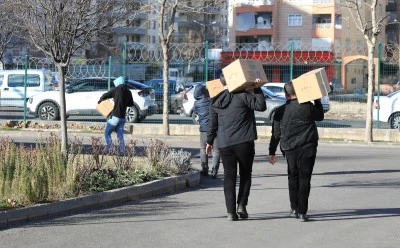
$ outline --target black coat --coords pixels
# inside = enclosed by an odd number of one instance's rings
[[[193,96],[194,96],[195,101],[193,107],[193,111],[198,117],[199,127],[199,131],[202,132],[207,132],[208,128],[209,112],[211,101],[208,91],[204,85],[197,85],[194,90]]]
[[[222,148],[245,142],[253,141],[257,139],[257,132],[254,111],[266,111],[266,104],[264,96],[260,88],[256,88],[253,93],[246,92],[234,93],[229,93],[228,90],[224,90],[220,95],[213,99],[210,109],[209,128],[207,134],[207,143],[212,145],[218,130],[218,134],[217,138],[219,147]]]
[[[297,99],[293,100],[289,100],[283,105],[276,110],[272,126],[272,133],[269,150],[269,155],[275,155],[276,150],[279,143],[280,142],[281,151],[285,154],[305,148],[318,145],[318,141],[319,137],[315,121],[322,121],[324,118],[324,112],[320,100],[316,100],[314,104],[310,102],[302,103],[300,104]]]
[[[101,96],[99,101],[102,101],[111,98],[113,98],[114,102],[114,107],[112,112],[111,115],[120,118],[125,118],[126,114],[126,111],[127,107],[130,107],[134,105],[132,94],[127,85],[123,84],[122,84],[117,87],[116,87],[105,93]]]

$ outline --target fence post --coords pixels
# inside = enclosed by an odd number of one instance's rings
[[[378,79],[377,86],[378,89],[377,94],[377,100],[379,104],[380,102],[380,88],[381,78],[380,74],[381,70],[381,55],[382,45],[380,42],[378,45],[378,66],[377,70],[378,76],[377,74]],[[380,115],[379,117],[380,110],[380,106],[378,106],[377,113],[377,127],[379,130],[380,126]]]
[[[26,99],[27,95],[27,78],[28,62],[28,55],[25,55],[24,67],[25,71],[24,76],[24,115],[23,119],[24,127],[26,127],[26,123],[27,107],[27,103]]]
[[[111,71],[112,67],[111,69],[112,64],[111,66],[112,60],[112,56],[109,56],[108,65],[108,90],[110,90],[111,84],[110,79],[111,81],[110,77],[111,79]]]
[[[126,61],[127,53],[126,55],[127,51],[127,45],[126,41],[124,41],[123,56],[123,62],[122,67],[123,65],[122,71],[123,69],[122,75],[125,80],[126,72]]]
[[[205,75],[204,77],[206,83],[208,80],[208,41],[206,41],[205,44]]]
[[[291,41],[290,46],[290,82],[293,78],[293,41]]]

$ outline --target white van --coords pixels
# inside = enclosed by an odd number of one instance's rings
[[[24,107],[24,100],[28,99],[28,98],[41,92],[54,90],[54,78],[50,70],[32,69],[27,69],[27,76],[26,97],[25,94],[24,80],[25,74],[25,70],[0,70],[0,107],[6,106],[9,107]]]

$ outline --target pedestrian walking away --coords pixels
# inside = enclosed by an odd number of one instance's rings
[[[113,82],[115,87],[110,90],[102,95],[97,103],[103,102],[101,101],[112,98],[114,102],[114,107],[111,114],[107,120],[105,131],[105,139],[108,151],[110,152],[113,151],[113,145],[111,137],[112,132],[116,131],[118,141],[119,151],[121,155],[125,153],[124,130],[124,126],[126,122],[125,117],[127,108],[134,105],[132,94],[127,86],[123,77],[117,77]]]
[[[213,98],[210,109],[209,126],[207,133],[207,142],[206,151],[208,154],[212,151],[215,140],[217,140],[224,170],[224,188],[225,202],[228,215],[228,220],[235,221],[239,218],[244,219],[248,218],[247,208],[251,185],[252,170],[255,152],[254,142],[257,138],[257,132],[254,111],[266,111],[266,103],[262,91],[258,88],[235,93],[231,93],[227,90],[225,80],[222,74],[219,81],[226,87],[219,95]],[[236,198],[236,188],[237,170],[239,164],[239,176],[240,178],[238,194]],[[261,82],[258,78],[255,82]]]
[[[276,151],[279,144],[283,155],[287,161],[288,180],[289,196],[291,208],[289,214],[292,217],[300,218],[303,222],[310,220],[307,214],[308,208],[308,202],[311,186],[311,178],[315,162],[319,137],[317,127],[315,121],[322,121],[324,118],[324,111],[320,99],[315,100],[313,104],[312,102],[299,103],[292,82],[287,82],[284,87],[287,102],[276,110],[273,120],[272,127],[272,133],[269,148],[269,163],[274,164],[277,162]]]
[[[208,128],[209,116],[211,100],[209,93],[207,89],[202,83],[196,86],[194,93],[194,98],[195,100],[193,108],[193,113],[197,115],[198,117],[200,136],[200,153],[201,165],[202,169],[201,174],[208,177],[209,170],[208,161],[209,157],[206,151],[207,132]],[[218,148],[218,143],[216,139],[213,144],[212,155],[212,168],[211,175],[213,179],[216,179],[217,177],[220,164],[220,156]]]

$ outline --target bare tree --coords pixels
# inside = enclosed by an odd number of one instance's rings
[[[0,29],[0,61],[3,62],[3,66],[5,64],[4,57],[4,53],[5,53],[7,49],[12,48],[16,45],[17,45],[19,40],[18,37],[19,30],[17,26],[15,23],[14,12],[10,5],[3,1],[0,1],[0,24],[1,22]]]
[[[169,124],[169,98],[168,94],[169,90],[168,76],[170,57],[170,45],[173,41],[173,37],[176,20],[176,16],[180,14],[194,14],[192,13],[210,15],[209,8],[219,4],[222,0],[206,1],[208,0],[197,1],[175,0],[157,0],[157,2],[149,0],[147,7],[149,13],[157,13],[159,26],[159,36],[163,57],[163,85],[164,83],[163,92],[163,135],[170,135]]]
[[[7,2],[15,9],[16,17],[22,28],[26,29],[25,38],[32,44],[54,62],[59,74],[60,87],[60,107],[61,129],[61,145],[62,151],[66,151],[68,143],[66,118],[65,85],[65,69],[69,64],[72,57],[77,50],[82,49],[95,38],[98,33],[109,30],[131,10],[132,1],[112,0],[17,0],[2,0]]]
[[[372,129],[372,110],[373,100],[374,80],[375,76],[374,65],[374,56],[376,49],[377,44],[377,39],[382,30],[382,25],[384,24],[384,20],[389,16],[380,16],[377,9],[378,5],[378,0],[346,0],[346,7],[348,8],[356,27],[362,34],[367,44],[368,54],[368,82],[367,105],[366,127],[365,132],[365,142],[373,142]],[[387,1],[380,1],[380,5],[381,3]],[[385,9],[385,6],[381,7]],[[383,11],[381,9],[381,14]]]

